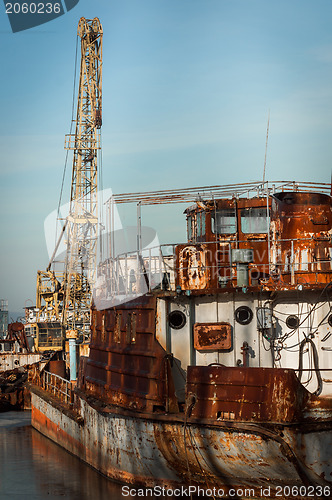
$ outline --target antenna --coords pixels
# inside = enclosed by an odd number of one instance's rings
[[[269,109],[268,114],[267,129],[266,138],[265,155],[264,162],[263,179],[263,184],[265,181],[266,163],[267,157],[267,149],[268,141],[269,127],[270,115],[270,111]]]

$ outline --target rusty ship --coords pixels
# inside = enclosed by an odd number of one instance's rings
[[[80,359],[77,381],[71,382],[49,372],[42,373],[39,386],[32,386],[32,423],[35,428],[112,479],[143,486],[191,484],[222,488],[226,493],[231,488],[271,488],[271,497],[286,488],[293,488],[293,497],[329,497],[332,485],[332,311],[331,307],[332,243],[331,185],[286,182],[231,186],[222,188],[223,198],[203,196],[186,210],[187,241],[182,244],[140,248],[133,252],[110,257],[100,264],[98,283],[91,312],[91,335],[89,355]]]
[[[97,266],[96,261],[98,234],[97,185],[97,154],[100,149],[101,105],[102,28],[98,19],[80,19],[78,30],[81,47],[81,66],[75,135],[68,138],[68,148],[74,151],[70,211],[60,235],[67,231],[66,266],[61,279],[54,272],[51,261],[46,272],[39,271],[36,316],[29,328],[39,328],[39,344],[46,348],[55,347],[59,354],[31,382],[32,425],[42,433],[110,478],[134,486],[171,488],[196,485],[214,492],[214,496],[245,498],[330,498],[332,485],[332,235],[331,184],[303,182],[253,182],[112,196],[107,203],[106,253]],[[160,245],[156,234],[144,231],[141,222],[141,206],[186,202],[187,237],[184,243]],[[126,239],[116,226],[116,203],[137,203],[137,233],[134,247],[125,251],[117,249],[117,239]],[[87,352],[80,348],[89,341]]]

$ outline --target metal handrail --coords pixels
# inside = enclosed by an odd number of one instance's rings
[[[331,194],[331,183],[306,182],[284,181],[268,181],[264,182],[258,181],[251,182],[225,185],[216,185],[174,189],[170,190],[162,190],[142,192],[113,194],[111,198],[106,201],[105,204],[118,203],[139,203],[142,205],[149,205],[175,203],[189,203],[195,201],[197,198],[205,200],[217,199],[235,197],[265,196],[269,196],[277,192],[288,191],[313,192],[318,192],[326,194]]]
[[[73,395],[72,386],[71,382],[65,379],[58,375],[44,370],[42,373],[41,382],[42,388],[56,397],[62,401],[64,401],[69,404],[73,404]]]
[[[106,272],[110,285],[111,293],[127,295],[133,293],[132,284],[137,282],[137,286],[146,286],[138,282],[148,275],[149,291],[162,283],[163,277],[168,283],[168,289],[175,290],[175,279],[176,273],[185,271],[189,267],[183,266],[177,269],[176,265],[175,248],[179,246],[178,243],[170,243],[147,248],[140,251],[136,250],[122,253],[115,258],[111,258],[104,262],[103,268]],[[248,267],[252,270],[256,269],[266,275],[291,274],[293,283],[296,275],[315,274],[331,272],[332,268],[326,271],[321,271],[318,266],[327,263],[331,265],[331,259],[322,260],[318,262],[310,261],[307,257],[306,261],[297,262],[294,256],[294,241],[312,241],[312,238],[299,238],[295,240],[290,238],[278,240],[278,243],[289,243],[289,249],[283,252],[284,259],[280,261],[272,261],[269,251],[265,256],[267,262],[250,263]],[[233,279],[236,274],[236,263],[232,263],[231,256],[232,245],[240,243],[251,243],[247,240],[236,241],[229,239],[214,241],[192,243],[188,242],[180,244],[180,246],[189,246],[204,245],[208,249],[209,245],[218,252],[218,259],[212,259],[212,265],[190,265],[191,270],[199,269],[204,272],[215,272],[219,273],[222,269],[225,275],[221,278]],[[220,243],[227,246],[224,251],[217,248]],[[255,242],[266,242],[266,238],[259,238]],[[221,258],[224,254],[224,266]],[[133,283],[130,277],[134,278]]]

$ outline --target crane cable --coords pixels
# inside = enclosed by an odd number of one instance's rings
[[[77,34],[76,41],[75,57],[74,72],[73,92],[72,101],[72,109],[70,129],[70,136],[72,133],[72,129],[74,121],[75,103],[76,89],[77,67],[78,45],[78,40],[79,38]],[[57,222],[59,221],[60,209],[61,204],[65,179],[67,165],[69,152],[69,149],[67,149],[66,152],[64,167],[63,171],[62,180],[59,199],[57,210],[56,226],[55,233],[55,247],[57,243],[57,238],[58,226]]]
[[[100,250],[99,248],[100,261],[104,260],[103,259],[103,236],[102,234],[104,229],[103,224],[103,208],[104,204],[103,197],[103,183],[102,160],[102,141],[101,130],[100,133],[100,151],[98,155],[99,159],[98,166],[97,165],[98,185],[97,196],[99,199],[98,205],[99,213],[99,223],[97,227],[97,239],[98,237],[98,231],[99,233],[99,240]]]

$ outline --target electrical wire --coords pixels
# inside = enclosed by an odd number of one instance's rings
[[[313,307],[309,312],[299,324],[296,328],[287,333],[282,337],[278,340],[280,340],[284,341],[292,336],[306,320],[310,318],[311,315],[313,315],[313,313],[325,305],[325,302],[324,302],[319,305],[318,306],[319,302],[318,302],[322,294],[320,294],[316,302]],[[281,319],[279,318],[278,318],[279,320]]]
[[[298,370],[299,374],[298,377],[301,382],[303,370],[303,361],[304,347],[306,343],[309,343],[312,349],[312,353],[314,368],[316,374],[318,386],[316,390],[313,394],[317,396],[322,393],[323,384],[319,368],[319,359],[317,350],[316,346],[312,340],[312,339],[306,337],[301,343],[300,347],[299,360],[299,366]],[[312,366],[311,369],[309,363],[310,374],[312,377]],[[310,376],[307,384],[311,381]],[[310,353],[309,355],[309,362],[310,364]]]
[[[303,313],[304,303],[300,301],[302,300],[298,292],[298,317],[300,318],[305,314],[304,318],[300,322],[298,326],[278,339],[270,338],[262,333],[262,344],[265,351],[273,351],[274,362],[279,362],[281,368],[281,350],[294,353],[299,352],[299,375],[302,375],[303,352],[305,343],[309,342],[311,347],[309,354],[309,369],[307,381],[302,382],[303,386],[308,386],[312,380],[314,370],[316,374],[318,386],[314,394],[318,395],[321,393],[323,385],[319,367],[319,359],[316,346],[312,340],[307,337],[301,341],[299,337],[299,329],[308,319],[309,323],[308,329],[312,334],[315,313],[322,307],[326,305],[326,302],[329,304],[329,311],[318,324],[315,328],[315,334],[320,326],[323,325],[331,310],[330,301],[330,296],[327,289],[332,285],[332,282],[328,282],[325,286],[317,298],[316,302],[307,314]],[[288,347],[284,346],[284,342],[292,337],[297,331],[298,337],[298,342]],[[271,305],[270,301],[265,301],[264,306],[262,306],[261,296],[259,294],[258,301],[258,307],[266,307],[267,304]],[[281,311],[276,311],[272,306],[273,316],[276,313],[282,315],[289,315]],[[319,302],[324,294],[326,294],[326,301],[321,303]],[[264,339],[268,340],[270,344],[269,348],[266,347]],[[285,324],[285,321],[278,317],[278,321]],[[298,347],[300,349],[294,349]],[[278,345],[276,344],[277,339]]]

